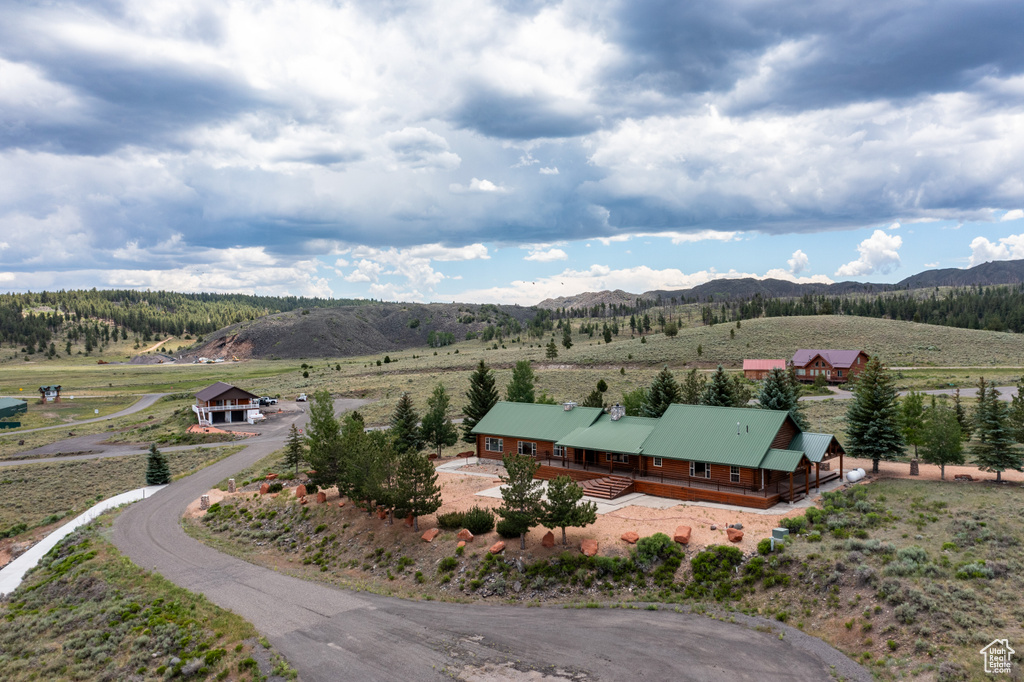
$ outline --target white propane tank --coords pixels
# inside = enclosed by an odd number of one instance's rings
[[[849,483],[854,483],[862,479],[866,476],[865,470],[861,468],[849,471],[846,476]]]

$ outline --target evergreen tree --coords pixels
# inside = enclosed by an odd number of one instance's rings
[[[647,398],[647,389],[643,387],[639,387],[623,395],[621,403],[625,410],[626,416],[641,416],[641,410],[643,404]]]
[[[946,465],[960,465],[964,463],[963,444],[962,432],[954,410],[944,406],[933,406],[926,411],[920,435],[921,454],[924,461],[940,467],[940,478],[944,481],[944,470]]]
[[[511,381],[507,386],[506,393],[506,402],[532,403],[535,401],[534,388],[534,374],[529,360],[520,360],[516,364],[513,370]]]
[[[604,323],[602,332],[603,338],[606,344],[610,344],[612,340],[612,334],[610,329],[607,323]]]
[[[312,493],[319,489],[339,485],[342,476],[341,427],[334,414],[334,407],[331,395],[325,388],[313,394],[309,409],[309,420],[306,430],[306,442],[308,449],[305,458],[315,473],[311,474],[308,487]]]
[[[731,375],[732,387],[735,407],[747,407],[749,402],[753,397],[753,392],[750,384],[745,378],[742,373],[735,373]]]
[[[426,443],[436,448],[437,456],[440,457],[442,448],[453,445],[458,441],[458,433],[447,414],[450,399],[442,383],[439,382],[427,402],[428,410],[423,418],[421,428],[421,436]]]
[[[709,406],[732,407],[736,406],[736,397],[733,383],[724,371],[723,367],[719,365],[709,381],[702,396],[700,404]]]
[[[640,409],[641,416],[658,418],[662,416],[671,404],[681,402],[680,388],[666,365],[660,373],[656,376],[646,394],[645,400]]]
[[[371,514],[373,510],[372,502],[381,494],[384,487],[382,480],[384,476],[383,463],[393,460],[394,443],[389,433],[384,431],[365,431],[363,423],[347,417],[341,432],[340,458],[341,472],[338,483],[339,494],[344,494]]]
[[[695,405],[700,404],[706,385],[706,377],[695,368],[691,368],[683,380],[680,391],[680,401],[682,404]]]
[[[892,461],[902,452],[905,444],[899,425],[899,415],[894,380],[876,356],[870,359],[863,370],[854,380],[853,397],[847,411],[847,452],[850,456],[871,459],[873,463],[872,472],[877,473],[880,460]]]
[[[463,408],[463,441],[470,443],[476,443],[476,437],[472,434],[472,430],[476,425],[498,401],[499,397],[495,384],[495,380],[492,372],[481,359],[476,369],[470,377],[470,387],[466,394],[468,401],[467,405]]]
[[[398,473],[400,496],[399,506],[404,511],[413,515],[414,530],[418,531],[418,516],[435,513],[442,505],[441,489],[437,481],[437,474],[435,468],[429,459],[418,453],[410,451],[402,455],[398,463]]]
[[[387,525],[393,525],[396,508],[403,516],[409,512],[404,510],[405,496],[398,465],[402,456],[398,454],[393,441],[381,443],[379,447],[372,449],[375,459],[372,463],[374,475],[370,477],[368,485],[374,486],[374,490],[365,490],[360,496],[368,500],[372,499],[378,509],[382,508],[387,511]]]
[[[567,545],[566,527],[583,527],[596,522],[597,510],[596,502],[581,502],[584,492],[583,488],[570,477],[562,475],[548,482],[546,500],[541,501],[543,510],[541,524],[549,529],[562,528],[562,545]]]
[[[411,398],[407,393],[403,393],[396,406],[390,420],[390,432],[395,445],[395,450],[400,454],[410,451],[419,452],[423,449],[423,439],[421,435],[419,423],[420,419],[413,405]]]
[[[146,485],[164,485],[170,483],[171,479],[171,475],[166,458],[157,448],[155,443],[151,443],[147,458],[146,481]]]
[[[508,453],[503,459],[506,474],[500,477],[503,484],[501,488],[503,504],[495,510],[500,517],[520,531],[521,549],[525,549],[525,535],[531,528],[539,523],[543,512],[541,501],[544,493],[541,481],[533,479],[539,465],[531,456]]]
[[[986,392],[983,400],[979,391],[979,404],[975,416],[975,429],[979,440],[971,449],[975,462],[980,470],[997,473],[996,483],[1001,482],[1001,472],[1007,470],[1024,471],[1024,460],[1019,449],[1015,447],[1008,423],[1008,409],[1006,404],[998,399],[1000,394],[993,386],[980,389]]]
[[[757,396],[760,409],[779,410],[786,411],[801,430],[807,430],[808,424],[799,400],[799,387],[792,382],[789,374],[783,369],[777,367],[771,369],[766,377],[761,383]]]
[[[571,348],[573,344],[571,337],[571,324],[568,320],[563,329],[562,343],[563,347],[567,350]]]
[[[914,458],[918,459],[918,446],[922,443],[925,415],[923,395],[916,391],[911,391],[900,401],[899,418],[900,427],[906,444],[914,446]]]
[[[970,439],[972,431],[972,426],[964,408],[960,396],[960,389],[956,388],[954,395],[954,410],[958,423],[960,426],[964,441]]]
[[[305,454],[305,445],[303,436],[300,434],[294,423],[290,427],[285,449],[285,463],[289,466],[294,467],[294,477],[298,478],[298,468]]]
[[[553,337],[549,342],[546,347],[546,359],[555,359],[558,355],[557,346]]]
[[[603,409],[606,405],[604,401],[602,392],[596,389],[594,389],[580,405],[583,407],[594,407]]]
[[[1016,394],[1012,397],[1010,407],[1008,413],[1008,422],[1012,436],[1017,443],[1024,443],[1024,377],[1021,377],[1018,381],[1016,388]]]

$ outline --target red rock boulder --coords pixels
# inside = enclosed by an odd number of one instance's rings
[[[338,503],[338,507],[340,508],[345,506],[345,502],[343,501],[339,501]]]
[[[269,490],[269,484],[265,483],[261,485],[260,490],[260,495],[268,494]]]
[[[457,539],[467,542],[472,542],[475,536],[467,529],[461,529],[457,535]]]
[[[640,536],[635,531],[631,531],[624,533],[621,537],[622,540],[630,544],[634,544],[638,541]]]
[[[405,519],[404,522],[407,527],[412,527],[414,524],[414,519],[413,514],[410,513]]]
[[[503,552],[505,548],[505,541],[499,541],[490,547],[488,551],[492,554],[497,554]]]
[[[278,474],[274,473],[270,474],[268,474],[265,478],[265,480],[270,481],[274,480],[278,478]]]
[[[744,535],[743,531],[733,528],[727,528],[726,532],[728,540],[735,543],[742,541]]]
[[[543,536],[541,546],[550,548],[554,546],[555,540],[553,532],[549,531]]]
[[[440,530],[436,528],[433,528],[426,531],[421,537],[422,540],[429,543],[433,541],[439,534]]]
[[[294,493],[295,497],[299,498],[303,497],[307,495],[307,490],[304,484],[299,484],[295,489]]]
[[[466,542],[460,540],[457,544],[457,548],[461,548],[466,546]]]
[[[594,556],[597,554],[599,546],[597,541],[592,539],[586,539],[581,544],[581,551],[584,555],[589,556]]]
[[[326,493],[322,491],[318,491],[317,494],[317,502],[320,503],[325,503],[327,502],[327,498]]]
[[[674,541],[680,544],[687,545],[690,541],[692,529],[688,526],[682,525],[678,526],[673,537]]]

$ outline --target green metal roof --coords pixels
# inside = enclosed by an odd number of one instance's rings
[[[574,430],[557,442],[556,444],[577,448],[627,454],[641,454],[643,445],[657,424],[658,419],[650,418],[625,416],[613,422],[609,414],[602,414],[591,426],[578,428]]]
[[[796,435],[788,447],[794,450],[802,450],[808,457],[812,463],[818,463],[822,461],[827,451],[830,444],[834,441],[838,442],[832,434],[826,434],[803,432]]]
[[[600,408],[576,407],[568,411],[561,405],[552,405],[525,403],[498,402],[477,424],[471,432],[475,434],[500,436],[534,440],[557,442],[576,429],[589,426],[604,413]]]
[[[27,412],[27,402],[22,400],[9,398],[0,398],[0,418],[9,418],[21,413]]]
[[[789,414],[785,411],[672,404],[659,420],[643,447],[643,455],[755,468],[759,467],[772,442]]]
[[[764,457],[760,464],[759,468],[777,471],[789,472],[791,473],[795,471],[805,456],[805,452],[794,450],[774,449],[770,449]]]

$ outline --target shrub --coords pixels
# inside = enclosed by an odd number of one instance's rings
[[[465,527],[464,520],[465,516],[463,512],[451,512],[449,513],[441,514],[437,515],[437,523],[440,528],[448,530],[458,530]]]
[[[825,512],[822,510],[815,507],[811,507],[806,510],[805,515],[807,522],[811,525],[817,524],[823,521],[825,517]]]
[[[657,560],[682,556],[682,551],[678,544],[664,533],[656,533],[650,536],[642,538],[638,541],[632,553],[635,563],[644,570],[648,570]]]
[[[450,556],[442,559],[438,564],[438,573],[445,573],[454,571],[458,564],[457,557]]]
[[[772,552],[772,540],[769,538],[765,538],[758,542],[757,549],[758,554],[762,555],[766,555]]]
[[[499,535],[506,539],[510,539],[517,538],[529,528],[511,519],[502,519],[496,523],[496,529]]]
[[[815,531],[808,534],[807,538],[806,538],[808,542],[819,542],[822,540],[822,536],[820,532]]]
[[[896,620],[904,624],[912,624],[915,620],[919,609],[914,605],[909,603],[905,603],[898,606],[894,609],[894,616]]]
[[[278,493],[282,491],[283,487],[283,483],[277,481],[273,481],[275,482],[270,483],[268,487],[268,493]]]
[[[720,545],[713,545],[701,552],[690,561],[694,580],[686,586],[686,595],[692,597],[704,596],[710,593],[717,600],[730,599],[735,598],[734,590],[735,586],[732,579],[736,567],[742,563],[743,553],[736,547]]]
[[[475,535],[481,535],[489,532],[494,529],[495,523],[495,515],[491,510],[475,506],[463,514],[462,526]]]
[[[780,525],[788,529],[791,534],[799,534],[807,527],[807,519],[804,515],[789,518],[785,518],[780,521]]]
[[[990,579],[994,577],[994,573],[992,569],[985,564],[984,560],[963,565],[956,570],[956,577],[959,579]]]

